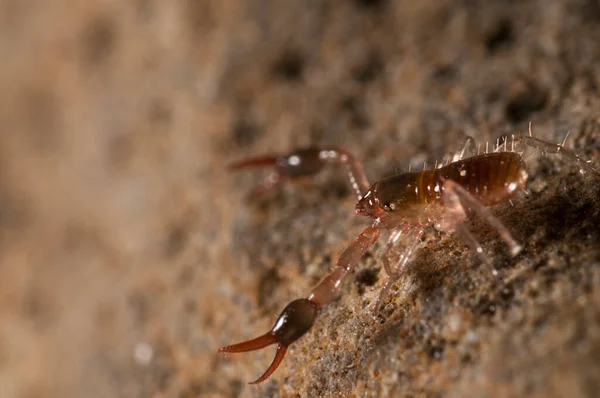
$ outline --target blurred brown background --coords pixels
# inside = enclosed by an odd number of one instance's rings
[[[270,364],[273,350],[237,355],[216,355],[217,347],[264,334],[286,303],[305,294],[334,264],[337,256],[366,223],[353,215],[353,198],[341,173],[332,170],[307,183],[290,185],[248,205],[242,197],[263,175],[259,170],[226,174],[225,164],[248,156],[309,145],[343,145],[365,162],[371,180],[439,158],[455,148],[462,134],[493,143],[501,134],[525,132],[531,120],[537,136],[559,143],[570,129],[569,147],[600,165],[600,5],[597,0],[447,1],[338,0],[334,1],[203,0],[69,1],[2,0],[0,12],[0,397],[314,397],[318,396],[593,397],[600,391],[600,180],[552,157],[531,159],[530,198],[494,210],[524,245],[523,253],[511,259],[497,235],[478,219],[471,226],[500,273],[495,279],[455,237],[428,233],[407,278],[398,283],[410,292],[395,295],[379,318],[371,310],[385,277],[375,247],[357,267],[340,300],[325,308],[312,331],[295,344],[275,376],[259,386],[247,386]]]

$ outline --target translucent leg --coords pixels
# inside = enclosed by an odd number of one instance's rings
[[[481,261],[489,267],[493,275],[496,276],[498,275],[498,271],[494,268],[492,263],[484,252],[482,247],[464,223],[460,223],[456,225],[455,230],[461,239],[466,242],[470,249],[474,251]]]
[[[382,306],[389,295],[392,286],[402,275],[405,270],[406,265],[408,261],[412,256],[418,244],[423,233],[423,228],[415,228],[406,232],[403,243],[404,245],[404,249],[401,254],[397,264],[394,270],[392,271],[388,261],[389,272],[386,268],[389,277],[381,290],[375,306],[375,311],[376,313],[380,312]]]
[[[487,208],[467,191],[457,183],[451,180],[446,180],[443,185],[444,193],[444,203],[447,208],[450,218],[454,214],[464,214],[465,209],[471,209],[486,220],[498,233],[508,246],[512,256],[518,254],[522,248],[499,219],[494,216],[491,211]],[[461,225],[462,221],[454,223],[456,225]]]
[[[396,244],[398,240],[404,232],[402,229],[396,229],[392,231],[392,232],[387,242],[385,247],[380,256],[381,260],[384,264],[384,268],[388,276],[392,276],[394,273],[390,263],[389,255]]]
[[[514,146],[521,144],[538,150],[545,154],[555,154],[563,159],[576,164],[579,168],[581,174],[588,172],[598,175],[600,174],[589,162],[583,159],[570,150],[564,147],[563,144],[558,144],[552,143],[530,136],[512,136],[512,142],[511,144],[514,151]]]

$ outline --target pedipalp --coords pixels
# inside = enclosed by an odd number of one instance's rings
[[[307,298],[297,299],[288,304],[279,316],[272,330],[254,339],[244,342],[220,348],[217,352],[228,353],[237,353],[258,350],[277,343],[277,350],[274,360],[262,376],[249,384],[257,384],[267,379],[277,368],[283,359],[288,346],[305,334],[312,326],[316,318],[319,308],[331,302],[339,296],[342,283],[345,278],[365,252],[376,242],[379,236],[379,229],[374,225],[365,229],[356,239],[342,254],[338,260],[336,268],[320,281]]]
[[[280,184],[283,180],[311,176],[321,171],[326,165],[337,164],[345,166],[351,186],[359,200],[370,186],[362,165],[346,149],[337,147],[327,148],[311,148],[300,149],[288,154],[270,155],[247,159],[229,164],[228,170],[233,171],[245,168],[267,166],[272,167],[276,170],[249,193],[246,199],[251,199],[264,193]]]

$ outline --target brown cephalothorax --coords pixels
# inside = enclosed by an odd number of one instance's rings
[[[260,337],[241,343],[221,348],[219,352],[242,352],[260,349],[277,343],[277,352],[273,361],[264,374],[251,384],[259,383],[267,379],[276,369],[284,358],[288,346],[310,330],[318,314],[318,309],[336,299],[340,294],[342,282],[359,260],[379,238],[381,230],[391,230],[390,235],[381,257],[388,279],[380,293],[375,307],[377,312],[388,295],[392,284],[400,278],[425,229],[431,225],[442,232],[456,232],[486,264],[491,265],[481,246],[464,223],[469,210],[484,218],[499,234],[514,257],[522,248],[502,223],[491,212],[488,207],[508,201],[524,189],[528,176],[522,154],[526,147],[533,148],[545,153],[557,155],[578,165],[581,173],[588,172],[599,175],[593,167],[562,144],[555,144],[535,138],[530,136],[511,136],[493,147],[491,152],[474,153],[474,140],[468,136],[463,148],[450,159],[431,170],[405,173],[386,178],[370,186],[361,164],[343,148],[307,148],[284,155],[267,156],[245,160],[230,165],[230,170],[255,166],[272,166],[276,171],[248,194],[249,199],[261,194],[288,179],[315,174],[328,164],[341,164],[346,168],[350,183],[357,196],[356,213],[372,219],[372,225],[366,228],[339,257],[335,268],[320,281],[307,298],[294,300],[285,308],[270,331]],[[390,265],[389,252],[401,242],[402,247],[395,266]]]

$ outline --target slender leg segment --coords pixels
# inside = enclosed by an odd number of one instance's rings
[[[351,186],[359,200],[367,192],[370,186],[362,165],[344,148],[309,148],[296,151],[286,155],[274,155],[252,158],[233,163],[228,166],[229,171],[252,167],[267,166],[274,167],[275,173],[268,177],[248,194],[247,199],[258,196],[280,184],[283,180],[315,175],[323,169],[327,164],[340,164],[345,166]]]
[[[331,273],[324,277],[318,285],[312,291],[308,299],[317,303],[322,306],[336,299],[339,295],[342,283],[344,278],[353,268],[358,261],[377,240],[380,234],[379,228],[375,225],[365,229],[347,249],[342,254],[338,260],[336,268]]]
[[[289,346],[310,330],[317,316],[320,307],[332,301],[339,296],[340,291],[343,280],[362,256],[377,240],[380,233],[376,224],[365,229],[344,252],[337,261],[337,265],[333,271],[325,277],[321,281],[313,290],[309,297],[295,300],[288,304],[277,319],[271,331],[254,339],[237,344],[220,348],[218,352],[229,353],[247,352],[261,349],[273,344],[277,344],[277,351],[274,359],[266,371],[256,380],[249,384],[256,384],[264,381],[275,371],[282,361]]]
[[[393,231],[392,232],[389,237],[385,247],[380,256],[381,260],[383,263],[386,273],[390,276],[394,273],[390,263],[389,256],[392,250],[400,238],[405,232],[404,230],[400,228]]]
[[[523,144],[527,146],[538,150],[545,154],[554,154],[568,161],[576,164],[579,168],[580,173],[590,172],[599,175],[600,173],[587,161],[583,159],[570,150],[564,147],[563,144],[558,144],[552,143],[530,136],[511,136],[512,141],[511,145],[514,151],[515,145]]]
[[[467,240],[467,244],[473,247],[476,253],[481,253],[484,257],[482,248],[479,244],[466,228],[460,228],[466,216],[465,209],[471,209],[484,218],[498,233],[505,242],[509,248],[511,255],[515,255],[519,253],[522,248],[499,219],[494,216],[491,211],[480,202],[464,188],[457,183],[451,180],[446,180],[443,185],[444,195],[444,202],[449,213],[442,228],[448,231],[454,229],[455,231],[458,225],[462,236]],[[484,261],[489,263],[486,257]]]
[[[457,223],[455,229],[455,231],[462,241],[466,242],[470,249],[476,253],[482,263],[484,263],[491,271],[492,275],[497,276],[498,272],[494,267],[492,263],[486,254],[485,254],[481,245],[473,235],[468,228],[464,223]]]
[[[384,266],[389,277],[381,290],[375,306],[375,312],[378,313],[381,309],[390,292],[392,286],[402,275],[406,267],[407,262],[412,256],[418,245],[423,234],[423,229],[419,227],[415,227],[404,232],[403,241],[404,248],[397,262],[395,269],[392,269],[387,256],[393,245],[402,233],[402,231],[398,231],[398,237],[395,237],[396,233],[393,233],[390,238],[382,256]],[[393,236],[396,239],[392,242]]]
[[[465,224],[461,222],[455,225],[455,231],[460,238],[465,242],[466,242],[469,247],[480,259],[484,263],[491,267],[492,267],[492,264],[488,257],[485,254],[481,245],[469,230]]]

